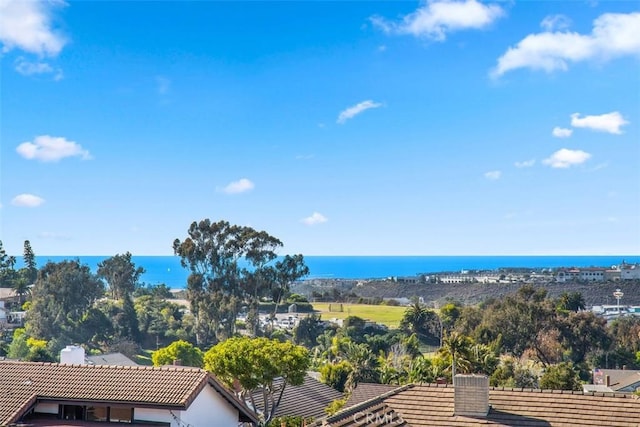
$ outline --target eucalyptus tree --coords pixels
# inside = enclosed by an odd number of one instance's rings
[[[173,243],[174,254],[180,256],[182,266],[191,270],[187,282],[187,296],[190,302],[192,312],[196,318],[196,337],[198,345],[207,345],[232,336],[235,330],[235,320],[242,306],[246,305],[250,314],[251,329],[255,330],[257,326],[257,312],[259,299],[268,296],[277,300],[288,292],[290,283],[309,273],[302,256],[285,257],[282,261],[275,261],[277,257],[277,250],[283,246],[281,241],[264,231],[258,231],[250,227],[233,225],[226,221],[211,222],[208,218],[190,225],[187,238],[183,240],[175,239]]]
[[[131,296],[140,285],[139,283],[141,275],[145,273],[144,267],[137,267],[132,260],[132,254],[127,251],[124,255],[117,254],[103,261],[98,264],[97,275],[107,283],[111,298],[115,300],[121,300]]]

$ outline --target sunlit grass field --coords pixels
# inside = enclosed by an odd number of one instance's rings
[[[398,328],[407,307],[394,306],[336,303],[312,303],[314,310],[321,315],[322,320],[328,320],[334,318],[343,319],[349,316],[355,316],[386,325],[391,328]],[[341,306],[343,311],[339,311]],[[331,305],[331,311],[328,309]]]

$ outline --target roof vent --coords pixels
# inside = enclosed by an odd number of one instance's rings
[[[453,378],[454,386],[454,415],[458,416],[486,417],[489,411],[489,381],[487,376],[481,375],[462,375],[458,374]]]

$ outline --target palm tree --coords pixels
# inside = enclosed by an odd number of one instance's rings
[[[401,327],[408,330],[419,337],[425,338],[436,337],[435,329],[437,323],[440,327],[440,332],[439,339],[442,340],[442,324],[436,313],[432,310],[428,309],[425,305],[420,303],[416,300],[406,309],[401,323]]]
[[[470,338],[457,332],[452,332],[443,338],[443,345],[440,351],[446,356],[451,357],[452,369],[452,378],[455,377],[458,368],[466,372],[471,366],[471,349],[472,343]]]
[[[346,384],[346,389],[353,390],[359,382],[377,382],[377,373],[378,361],[366,344],[357,344],[350,341],[346,345],[344,351],[346,360],[352,365],[352,369],[348,376]]]

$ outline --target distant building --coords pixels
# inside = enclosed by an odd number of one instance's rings
[[[636,280],[640,279],[640,264],[628,264],[623,262],[620,267],[621,279],[624,280]]]

